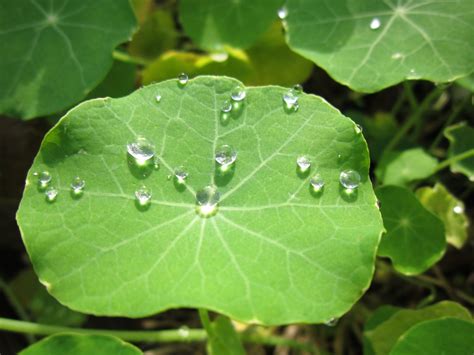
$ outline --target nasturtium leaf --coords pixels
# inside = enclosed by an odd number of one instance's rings
[[[137,77],[136,78],[137,67],[133,64],[116,61],[114,61],[112,67],[107,75],[101,83],[91,91],[87,97],[87,99],[101,97],[121,97],[131,93],[135,88]]]
[[[464,203],[451,194],[442,184],[437,184],[433,187],[423,187],[417,190],[416,194],[422,204],[429,210],[437,216],[443,221],[445,228],[447,242],[456,247],[457,248],[461,248],[467,240],[468,234],[468,229],[469,221],[465,213]]]
[[[277,10],[282,4],[284,0],[261,0],[257,1],[253,0],[222,0],[218,1],[212,0],[181,0],[179,3],[179,13],[181,22],[185,31],[197,45],[204,49],[211,50],[221,50],[226,45],[238,48],[245,48],[250,46],[269,28],[271,24],[277,17]]]
[[[466,159],[452,162],[450,166],[451,171],[455,173],[461,173],[467,176],[469,180],[474,181],[474,128],[464,122],[459,124],[448,127],[443,133],[450,142],[448,153],[448,158],[452,158],[461,154],[472,152],[473,155]]]
[[[376,310],[369,318],[366,322],[364,326],[363,343],[363,355],[374,355],[375,352],[371,343],[367,336],[368,332],[374,329],[394,315],[396,313],[403,309],[402,308],[396,307],[389,305],[383,305]]]
[[[422,148],[413,148],[401,151],[386,151],[383,155],[375,171],[376,176],[379,182],[388,185],[399,185],[404,186],[408,184],[409,182],[426,178],[433,174],[438,164],[437,160],[424,151]]]
[[[455,355],[469,355],[474,354],[474,323],[471,321],[462,320],[454,318],[445,318],[422,322],[414,326],[402,335],[391,351],[389,355],[442,355],[446,354]]]
[[[245,351],[238,335],[230,319],[223,316],[218,316],[211,324],[211,328],[212,332],[209,336],[207,347],[208,353],[210,355],[245,355]]]
[[[457,303],[450,301],[443,301],[431,306],[416,310],[407,309],[392,313],[390,317],[375,327],[369,329],[364,331],[364,335],[370,344],[374,354],[381,355],[388,354],[402,334],[415,325],[422,322],[443,317],[453,317],[464,320],[470,320],[471,317],[469,311]],[[376,311],[372,317],[380,317],[379,312],[386,314],[386,310],[383,308]]]
[[[357,91],[366,92],[374,92],[396,84],[406,79],[424,79],[436,82],[447,82],[469,74],[474,70],[474,47],[472,43],[474,16],[471,0],[429,0],[425,1],[397,0],[378,1],[370,0],[336,0],[332,1],[288,0],[287,33],[287,39],[290,47],[298,53],[311,60],[324,69],[336,80]]]
[[[27,119],[56,112],[69,107],[85,97],[106,75],[112,65],[112,51],[119,44],[129,39],[134,29],[135,23],[134,15],[128,0],[109,0],[97,1],[93,0],[75,1],[19,0],[17,1],[1,1],[0,6],[0,70],[0,113],[21,117]]]
[[[248,323],[279,324],[297,322],[322,322],[346,312],[370,285],[375,255],[382,229],[382,222],[368,175],[369,161],[366,142],[353,123],[321,98],[301,93],[297,112],[287,109],[281,97],[289,90],[277,86],[247,88],[245,100],[235,102],[230,114],[220,112],[241,82],[226,77],[198,77],[183,85],[175,79],[145,87],[124,98],[90,100],[73,109],[47,134],[28,176],[23,198],[17,217],[25,244],[39,278],[56,298],[70,307],[87,313],[140,317],[180,306],[207,308]],[[127,159],[127,143],[133,142],[141,135],[154,145],[160,166],[159,170],[138,167]],[[197,207],[195,193],[212,184],[216,185],[221,198],[214,215],[203,217]],[[214,155],[222,145],[230,145],[237,153],[237,160],[225,171],[217,167]],[[38,177],[33,173],[48,171],[52,178],[50,186],[60,192],[54,202],[46,202],[44,194],[38,190]],[[348,169],[358,172],[362,178],[358,188],[352,191],[343,190],[339,182],[340,172]],[[137,206],[134,194],[142,184],[152,191],[152,199],[148,209]],[[81,198],[70,197],[70,185],[76,175],[87,182]],[[313,162],[305,174],[297,171],[296,159],[304,154]],[[318,172],[326,183],[318,193],[310,188],[310,178]],[[181,166],[189,174],[183,185],[173,176],[174,168]],[[217,197],[211,187],[198,201]],[[147,190],[140,189],[138,196],[146,197]]]
[[[463,77],[457,80],[456,83],[467,89],[472,92],[474,92],[474,73],[471,73],[470,75]]]
[[[446,246],[444,223],[422,205],[411,191],[403,187],[388,185],[377,188],[376,193],[381,205],[381,211],[386,231],[382,238],[378,251],[378,255],[390,258],[396,270],[404,274],[409,275],[422,273],[434,264],[443,256]]]
[[[30,346],[19,353],[21,355],[105,355],[138,355],[143,354],[138,348],[115,337],[99,335],[86,335],[70,333],[60,333],[48,337]]]

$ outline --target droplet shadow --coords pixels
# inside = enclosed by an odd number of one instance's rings
[[[177,178],[175,176],[173,179],[173,184],[176,190],[180,193],[184,192],[186,190],[186,186],[185,182],[179,182]]]
[[[141,212],[145,212],[149,210],[151,206],[151,203],[142,204],[137,200],[135,200],[134,203],[135,203],[135,207]]]
[[[136,160],[128,154],[127,155],[127,163],[130,173],[136,178],[140,180],[143,180],[149,177],[155,169],[153,159],[150,159],[142,164],[137,164]]]
[[[324,186],[318,189],[315,189],[310,183],[309,185],[309,192],[311,196],[315,198],[320,198],[323,194],[325,186],[324,188]]]
[[[341,185],[339,185],[339,192],[342,199],[347,202],[353,202],[357,201],[358,197],[358,188],[353,189],[345,188]]]
[[[298,165],[296,165],[295,170],[296,174],[300,179],[304,179],[308,177],[310,174],[311,168],[309,168],[303,171]]]
[[[215,185],[220,187],[225,186],[231,181],[235,173],[237,162],[235,162],[229,166],[224,169],[216,161],[215,166],[215,176],[214,174]]]

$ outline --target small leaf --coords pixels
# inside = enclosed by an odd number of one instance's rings
[[[433,187],[424,187],[417,190],[416,195],[424,206],[438,217],[444,222],[446,233],[446,238],[449,243],[459,249],[464,245],[468,237],[468,228],[469,222],[466,215],[463,202],[454,196],[441,184],[437,184]]]
[[[418,355],[435,354],[470,355],[474,353],[474,323],[471,321],[462,320],[454,318],[445,318],[422,322],[416,325],[411,328],[401,336],[389,355]]]
[[[209,355],[244,355],[245,351],[238,335],[234,328],[230,319],[222,316],[219,316],[211,323],[212,333],[209,338],[207,347]]]
[[[138,355],[143,354],[138,348],[115,337],[99,335],[86,335],[76,334],[60,333],[48,337],[30,346],[19,353],[20,355],[102,355],[120,354],[121,355]]]
[[[409,275],[422,273],[439,260],[444,254],[446,242],[443,222],[432,213],[426,210],[411,191],[402,187],[388,185],[377,188],[376,193],[380,201],[383,220],[387,232],[383,235],[378,252],[378,256],[385,256],[390,258],[396,270],[404,274]]]
[[[464,153],[472,152],[474,155],[474,128],[473,128],[464,122],[459,124],[448,127],[444,132],[445,137],[450,141],[450,146],[448,152],[448,159]],[[457,173],[461,173],[467,176],[469,180],[474,181],[474,156],[469,157],[469,158],[454,162],[450,166],[452,172]]]
[[[182,0],[179,4],[180,19],[185,31],[197,45],[204,49],[214,51],[223,49],[226,45],[237,48],[246,48],[252,45],[270,26],[277,16],[277,10],[282,4],[284,0],[262,0],[258,1],[250,0],[221,0],[217,1],[213,0],[200,0],[198,7],[195,0]]]
[[[57,299],[70,307],[87,313],[141,317],[175,307],[207,308],[248,323],[279,324],[297,322],[322,322],[345,313],[369,286],[373,271],[375,254],[382,230],[381,218],[368,175],[369,161],[366,143],[353,122],[319,97],[302,93],[298,97],[299,110],[289,110],[282,99],[289,89],[276,86],[245,88],[238,81],[223,77],[198,77],[182,85],[175,79],[145,87],[124,98],[90,100],[69,111],[47,135],[29,174],[17,218],[27,250],[40,279]],[[49,171],[52,178],[50,185],[60,192],[54,202],[47,202],[34,172]],[[361,178],[358,187],[348,192],[339,183],[341,172],[350,169]],[[218,166],[215,155],[224,144],[233,147],[227,160],[237,158],[226,170]],[[86,182],[81,196],[71,194],[71,182],[78,176]],[[309,181],[318,172],[326,182],[322,189],[315,192]],[[305,174],[299,170],[296,161],[302,155],[312,162]],[[155,152],[159,169],[139,163]],[[233,95],[232,111],[224,116],[222,109]]]
[[[457,303],[449,301],[443,301],[431,306],[416,310],[407,309],[392,313],[390,317],[373,328],[365,331],[364,334],[368,340],[375,354],[380,355],[389,354],[391,350],[399,338],[409,329],[418,323],[443,317],[453,317],[469,321],[471,317],[469,311]],[[379,318],[378,312],[387,313],[383,308],[376,311],[372,317]],[[429,352],[425,354],[433,354]]]
[[[0,113],[20,117],[27,119],[61,111],[84,98],[106,75],[112,65],[112,51],[119,44],[127,40],[133,32],[135,24],[134,16],[128,0],[110,0],[96,1],[92,0],[51,2],[43,0],[20,0],[16,1],[1,1],[0,6],[0,39],[2,54],[0,58],[0,98]]]
[[[378,181],[386,185],[399,185],[404,186],[413,181],[427,178],[433,174],[438,164],[437,160],[428,154],[421,148],[414,148],[401,151],[386,151],[383,155],[375,171]]]
[[[314,62],[328,72],[333,78],[357,91],[366,92],[375,92],[408,79],[424,79],[436,82],[448,82],[469,74],[474,70],[474,48],[472,44],[472,25],[474,18],[471,0],[459,0],[455,5],[449,0],[429,0],[421,2],[413,2],[409,0],[371,1],[355,1],[335,0],[330,2],[307,0],[288,0],[287,5],[288,10],[287,23],[287,37],[290,48]]]

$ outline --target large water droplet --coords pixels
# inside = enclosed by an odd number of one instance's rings
[[[52,177],[48,171],[44,171],[38,174],[38,184],[40,188],[46,188],[52,180]]]
[[[246,91],[244,87],[240,85],[236,87],[235,87],[231,94],[231,96],[232,100],[238,102],[243,101],[246,97]]]
[[[146,206],[150,204],[151,202],[152,193],[150,189],[143,185],[144,186],[139,187],[135,192],[135,197],[138,204],[138,205],[142,206]]]
[[[127,151],[130,156],[135,160],[136,164],[142,166],[147,164],[151,161],[155,154],[155,149],[154,145],[149,142],[146,138],[142,137],[138,137],[135,141],[127,145]]]
[[[188,173],[183,166],[178,166],[180,167],[175,168],[174,173],[177,183],[182,184],[184,184],[189,174]]]
[[[359,185],[361,180],[361,177],[359,173],[353,170],[348,169],[350,170],[345,170],[340,173],[340,175],[339,179],[341,184],[344,188],[352,190],[358,188]]]
[[[57,189],[54,187],[48,187],[45,192],[45,197],[48,202],[53,202],[56,200],[59,193]]]
[[[311,161],[310,160],[307,156],[303,155],[297,158],[296,162],[300,171],[300,172],[304,173],[305,172],[309,169],[311,165]]]
[[[218,164],[223,168],[221,169],[225,169],[227,168],[236,161],[237,157],[237,153],[235,149],[234,149],[229,145],[222,145],[216,150],[215,155],[215,159]]]
[[[310,183],[314,191],[317,192],[321,191],[324,186],[325,183],[324,180],[320,174],[318,174],[320,173],[316,174],[310,179]]]
[[[226,100],[225,102],[224,100],[223,106],[222,104],[221,111],[224,113],[229,113],[232,109],[233,108],[232,103],[230,100]]]
[[[74,195],[78,195],[82,194],[85,187],[85,180],[77,176],[72,180],[71,185],[71,191]]]
[[[288,14],[288,10],[286,6],[282,6],[280,9],[279,8],[277,13],[278,17],[282,20],[285,20],[287,18]]]
[[[370,29],[375,30],[379,28],[380,28],[381,24],[381,22],[379,18],[373,18],[370,23]]]
[[[189,80],[189,78],[187,74],[183,73],[182,73],[178,76],[178,80],[179,84],[183,86],[187,84]]]
[[[216,187],[209,185],[200,190],[196,194],[196,202],[198,206],[198,212],[204,216],[208,216],[216,212],[218,204],[220,199],[220,195]]]
[[[289,90],[283,94],[282,98],[285,105],[288,110],[290,110],[294,111],[298,110],[299,106],[298,99],[299,101],[299,91],[298,91],[294,89]]]

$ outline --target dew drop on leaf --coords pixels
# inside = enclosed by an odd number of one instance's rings
[[[156,102],[159,103],[161,102],[162,96],[159,94],[158,93],[155,97]]]
[[[288,10],[286,6],[284,6],[279,9],[278,10],[277,14],[280,19],[283,20],[287,18],[288,14]]]
[[[141,206],[145,206],[149,205],[151,201],[152,193],[150,189],[143,185],[144,186],[139,187],[135,192],[135,196],[137,203]]]
[[[303,155],[297,158],[296,162],[300,171],[300,172],[304,173],[305,172],[309,169],[311,165],[311,161],[310,160],[307,156]]]
[[[220,198],[220,194],[215,186],[209,185],[200,190],[196,194],[196,202],[198,206],[198,212],[204,216],[208,216],[212,214],[216,211]]]
[[[312,187],[315,192],[319,192],[323,188],[325,183],[324,180],[320,174],[318,174],[320,173],[316,174],[310,179],[310,183]]]
[[[345,188],[348,189],[352,190],[358,188],[359,185],[361,180],[361,177],[359,173],[353,170],[348,169],[350,170],[345,170],[340,173],[340,177],[339,177],[341,185]]]
[[[59,193],[57,189],[54,187],[50,187],[46,189],[45,193],[45,197],[48,202],[54,202],[56,199]]]
[[[303,88],[301,84],[295,84],[293,87],[294,93],[295,91],[298,95],[299,94],[303,92]]]
[[[51,174],[47,171],[44,171],[38,174],[38,181],[39,187],[44,188],[46,188],[49,184],[51,182],[52,178]]]
[[[453,208],[453,212],[456,214],[460,214],[464,213],[464,207],[462,205],[458,204]]]
[[[184,184],[189,174],[188,173],[183,166],[180,166],[174,169],[174,175],[176,179],[176,181],[180,184]]]
[[[75,177],[74,177],[71,183],[71,191],[74,195],[78,195],[82,194],[85,187],[85,180],[77,176]]]
[[[178,333],[180,337],[185,338],[189,337],[190,331],[188,326],[182,326],[178,329]]]
[[[236,87],[235,87],[231,94],[231,97],[233,101],[239,102],[243,101],[246,97],[246,91],[244,87],[240,85]]]
[[[293,88],[293,89],[288,90],[287,92],[283,94],[282,98],[285,105],[288,110],[296,111],[299,107],[299,102],[298,104],[299,96],[299,91],[298,91]]]
[[[233,105],[232,107],[232,102],[230,100],[226,100],[223,104],[221,108],[221,111],[224,113],[229,113],[232,109]]]
[[[370,29],[375,30],[380,28],[381,24],[381,22],[379,18],[373,18],[370,23]]]
[[[189,80],[189,78],[187,74],[186,73],[182,73],[178,76],[178,80],[179,84],[183,86],[187,84]]]
[[[336,326],[338,322],[339,319],[335,317],[332,318],[330,318],[327,322],[326,320],[325,325],[332,327]]]
[[[237,151],[234,149],[229,145],[222,145],[216,150],[215,155],[215,159],[218,164],[224,169],[228,167],[236,161],[237,157]]]
[[[154,145],[149,142],[146,138],[142,137],[138,137],[134,142],[127,144],[127,151],[130,156],[134,159],[136,164],[140,166],[146,165],[154,157],[155,153],[155,149]]]
[[[361,125],[357,124],[356,124],[354,128],[356,134],[361,134],[363,131],[363,129]]]

